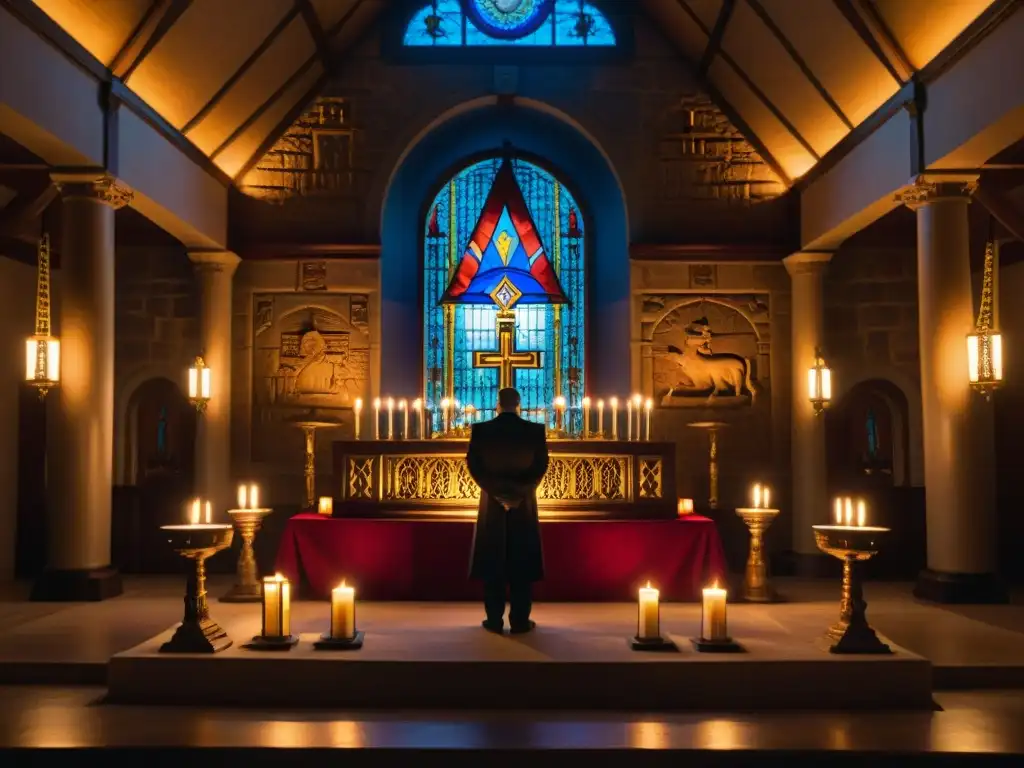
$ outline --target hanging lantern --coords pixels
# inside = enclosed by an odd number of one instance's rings
[[[39,242],[38,251],[38,268],[35,325],[35,334],[26,340],[25,381],[38,389],[41,398],[45,397],[49,390],[59,382],[60,374],[60,341],[50,334],[50,257],[49,238],[47,234],[43,234]]]
[[[201,356],[196,356],[193,366],[189,370],[188,395],[189,400],[199,413],[204,413],[211,394],[211,371]]]
[[[1003,374],[1003,355],[1001,335],[995,327],[994,316],[994,284],[996,269],[996,245],[990,236],[985,252],[981,301],[975,332],[967,336],[968,368],[969,380],[971,387],[989,399],[992,392],[1002,384]]]
[[[820,414],[828,407],[832,398],[832,384],[831,371],[818,349],[816,349],[814,363],[808,371],[808,393],[809,399],[814,408],[815,414]]]

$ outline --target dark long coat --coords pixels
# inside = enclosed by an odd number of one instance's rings
[[[481,489],[481,494],[471,562],[470,577],[483,580],[537,581],[543,578],[543,563],[536,489],[548,468],[548,454],[544,426],[527,421],[512,413],[503,413],[493,420],[474,425],[467,455],[468,470]],[[511,506],[507,511],[503,501]]]

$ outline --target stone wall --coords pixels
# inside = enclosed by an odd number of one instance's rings
[[[511,95],[558,112],[603,148],[625,191],[633,242],[691,242],[784,240],[789,233],[786,202],[776,197],[784,190],[770,169],[696,84],[688,68],[655,27],[642,18],[636,20],[636,55],[626,63],[586,66],[400,65],[380,57],[380,41],[372,35],[348,56],[339,75],[243,180],[244,195],[235,200],[232,214],[237,230],[247,241],[378,242],[381,206],[392,174],[407,149],[437,122],[470,102],[498,94]],[[557,168],[559,157],[545,158]]]

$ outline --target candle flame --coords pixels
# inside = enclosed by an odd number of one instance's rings
[[[400,410],[405,410],[407,407],[407,402],[405,399],[401,399],[398,404]]]
[[[866,506],[864,500],[860,499],[857,503],[857,527],[864,527],[866,518]]]
[[[845,497],[845,524],[848,526],[852,526],[853,522],[853,502],[851,497]]]
[[[645,587],[647,589],[651,589],[651,584],[649,580],[648,580]]]
[[[632,401],[635,406],[638,407],[642,404],[642,396],[639,394],[634,394]]]
[[[387,400],[387,406],[389,410],[393,409],[394,405],[394,399],[390,396]]]
[[[649,411],[651,410],[653,406],[653,402],[651,398],[647,398],[645,402],[645,409]]]
[[[193,500],[191,505],[190,522],[193,525],[198,525],[200,522],[200,500],[197,498]]]
[[[210,501],[206,501],[205,506],[205,520],[206,524],[210,524],[212,520],[212,516],[211,503]]]
[[[287,581],[286,577],[279,573],[275,573],[274,577],[274,581],[281,583],[285,581]]]
[[[588,396],[582,399],[582,405],[589,408],[591,404],[591,398]]]
[[[834,501],[834,506],[835,522],[838,526],[842,524],[842,502],[840,498],[836,497]]]
[[[359,412],[362,408],[363,404],[363,402],[361,398],[355,398],[354,409]]]
[[[603,410],[605,403],[603,399],[599,399],[597,402],[597,407],[601,410]]]
[[[379,398],[375,398],[374,401],[374,408],[379,410],[381,406],[381,399]]]
[[[420,398],[416,398],[413,402],[413,408],[417,410],[421,409],[422,402]]]
[[[610,398],[609,402],[612,408],[616,408],[618,404],[618,400],[617,397],[614,397]]]

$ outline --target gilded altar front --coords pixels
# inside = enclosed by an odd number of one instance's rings
[[[470,474],[465,459],[466,441],[440,440],[436,441],[338,441],[334,445],[336,475],[342,486],[337,494],[336,514],[360,517],[449,517],[475,514],[481,491]],[[541,516],[552,519],[636,518],[667,518],[675,515],[674,444],[615,441],[550,441],[549,445],[549,468],[537,491]]]

